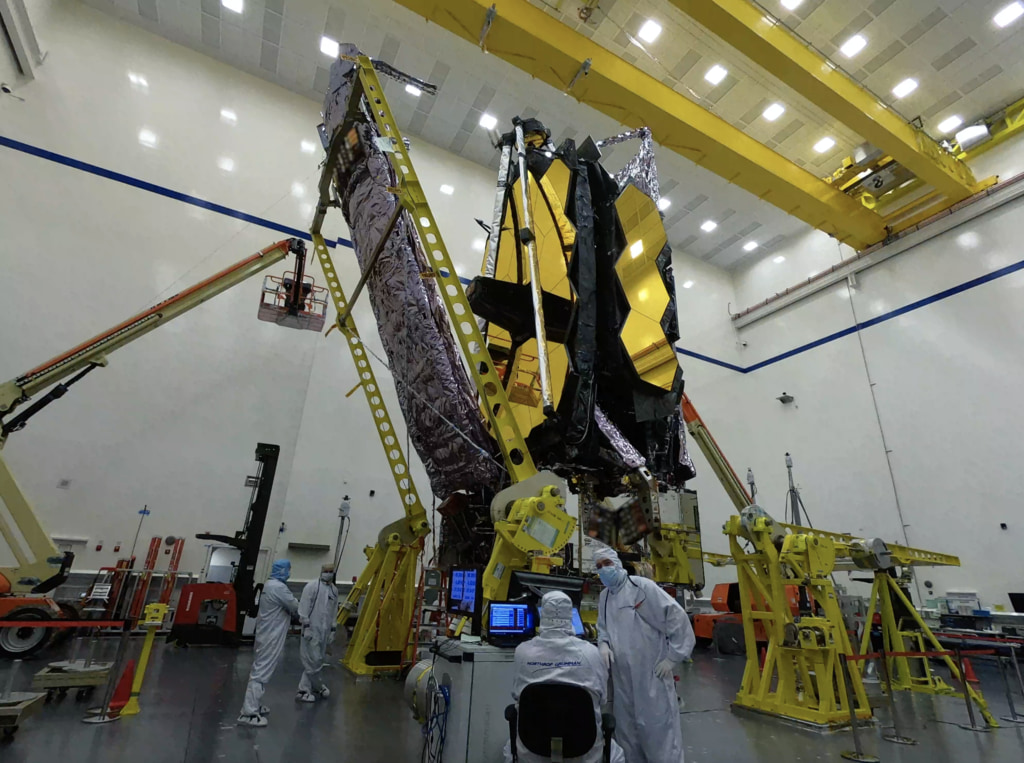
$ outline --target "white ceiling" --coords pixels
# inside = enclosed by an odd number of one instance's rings
[[[496,155],[478,119],[485,110],[499,118],[499,129],[515,114],[540,117],[556,138],[612,135],[622,126],[388,0],[246,0],[242,15],[222,8],[220,0],[82,0],[320,102],[327,85],[330,59],[318,50],[321,35],[356,44],[366,53],[440,86],[437,97],[408,95],[400,84],[385,80],[387,94],[401,129],[476,162],[495,168]],[[1021,97],[1024,86],[1024,19],[1001,31],[990,20],[1009,0],[807,0],[791,14],[776,0],[763,0],[764,7],[829,57],[836,56],[853,77],[891,103],[891,88],[908,75],[918,79],[920,87],[895,107],[907,118],[921,115],[927,130],[954,112],[969,122]],[[554,16],[672,86],[817,175],[825,175],[862,140],[662,0],[602,0],[587,24],[577,17],[581,0],[530,0]],[[806,225],[668,150],[657,152],[663,195],[673,201],[665,216],[670,241],[675,248],[728,269],[763,255],[789,236],[808,230]],[[656,18],[665,30],[645,51],[630,41],[646,18]],[[853,60],[842,58],[837,47],[856,32],[868,38],[868,46]],[[702,76],[714,62],[726,66],[730,75],[714,88]],[[759,116],[772,100],[786,104],[787,112],[773,124]],[[606,161],[613,170],[627,161],[632,148],[627,144],[613,149]],[[836,139],[837,147],[821,156],[810,147],[826,134]],[[719,224],[714,233],[703,233],[699,225],[710,218]],[[749,255],[741,246],[753,239],[761,246]]]

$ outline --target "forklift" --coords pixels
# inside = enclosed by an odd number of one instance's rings
[[[259,465],[257,475],[250,479],[253,489],[243,528],[232,536],[208,533],[196,534],[197,539],[217,542],[238,550],[240,554],[231,583],[205,582],[185,585],[181,592],[173,625],[166,641],[183,646],[196,644],[237,646],[242,641],[245,618],[256,616],[263,585],[255,583],[255,575],[280,449],[279,445],[258,443],[254,454]]]

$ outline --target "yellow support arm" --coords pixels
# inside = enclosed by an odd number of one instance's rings
[[[670,0],[673,5],[810,101],[840,121],[913,172],[918,177],[945,195],[949,204],[959,201],[984,188],[986,184],[978,184],[967,165],[941,147],[921,130],[917,129],[817,53],[776,19],[764,13],[764,9],[746,0]]]
[[[863,249],[885,238],[886,232],[882,219],[855,200],[773,151],[670,87],[575,31],[526,0],[396,0],[402,5],[475,45],[479,40],[492,2],[497,11],[484,41],[487,51],[603,113],[631,127],[649,126],[657,142],[854,248]],[[590,73],[576,77],[588,61]]]

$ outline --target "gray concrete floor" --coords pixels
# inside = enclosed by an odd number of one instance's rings
[[[333,696],[323,703],[300,705],[293,698],[300,670],[297,639],[290,638],[285,658],[264,699],[272,709],[268,729],[239,728],[235,723],[252,659],[251,649],[193,648],[185,650],[160,645],[154,652],[142,698],[142,714],[100,727],[79,722],[88,703],[76,703],[72,694],[28,720],[11,743],[0,744],[0,760],[4,763],[135,763],[249,763],[343,761],[419,761],[422,736],[403,700],[401,685],[394,682],[355,683],[338,668],[328,670]],[[688,763],[803,761],[840,761],[840,752],[853,748],[850,733],[822,735],[787,726],[771,719],[734,714],[729,707],[743,668],[743,659],[698,652],[692,665],[684,666],[681,685],[686,704],[681,716]],[[882,741],[880,729],[865,731],[865,748],[886,763],[1005,763],[1024,761],[1024,726],[1007,726],[983,735],[959,729],[967,714],[962,702],[952,698],[899,695],[905,734],[920,741],[916,747],[901,747]],[[1007,714],[1003,685],[996,670],[977,666],[990,705],[997,717]],[[15,688],[26,688],[34,672],[60,656],[51,652],[23,665]],[[0,686],[4,686],[11,663],[0,663]],[[884,726],[890,719],[884,706],[875,713]]]

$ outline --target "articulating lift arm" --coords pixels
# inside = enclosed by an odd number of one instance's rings
[[[274,265],[294,252],[301,264],[295,270],[301,272],[305,254],[305,242],[294,238],[278,242],[229,267],[7,382],[0,385],[0,420],[13,413],[15,409],[51,385],[56,386],[17,416],[0,423],[0,449],[9,434],[23,429],[31,417],[67,392],[68,388],[94,369],[107,364],[107,355],[256,274]],[[0,455],[0,498],[19,533],[19,537],[0,511],[0,533],[14,555],[16,567],[0,567],[0,594],[47,593],[65,581],[73,556],[59,553]]]

